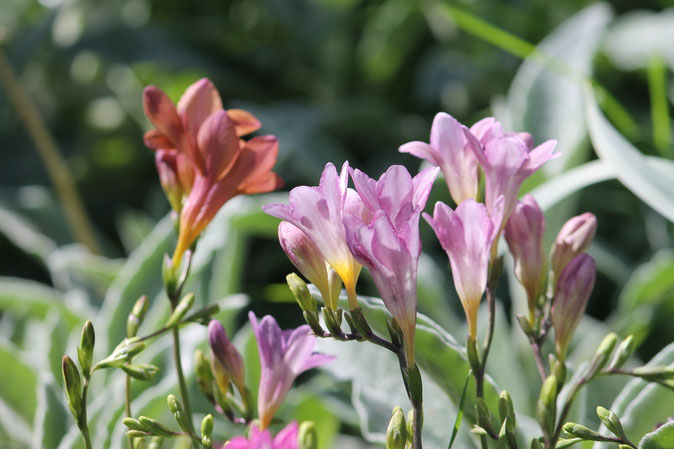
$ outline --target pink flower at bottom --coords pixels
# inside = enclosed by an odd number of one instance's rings
[[[269,430],[261,430],[255,425],[251,430],[248,438],[240,436],[232,439],[224,445],[223,449],[298,449],[298,426],[297,422],[293,422],[281,430],[273,439]]]

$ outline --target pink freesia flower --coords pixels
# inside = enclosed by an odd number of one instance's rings
[[[344,210],[347,204],[348,162],[345,162],[339,176],[333,163],[326,164],[318,187],[299,186],[291,190],[289,196],[289,204],[271,204],[263,206],[263,211],[273,216],[280,218],[293,224],[308,236],[323,256],[343,281],[349,298],[350,308],[358,308],[355,287],[361,268],[350,252],[346,242],[346,236],[343,220]]]
[[[572,336],[584,312],[595,281],[596,273],[595,263],[592,257],[584,253],[577,256],[565,267],[560,276],[557,284],[557,288],[551,311],[551,321],[554,328],[557,354],[560,360],[564,360]]]
[[[477,139],[472,133],[463,130],[471,148],[483,169],[485,176],[485,202],[488,212],[492,215],[497,198],[504,196],[503,222],[501,227],[505,225],[513,210],[517,199],[519,190],[524,180],[532,174],[546,162],[561,155],[561,153],[553,153],[557,141],[550,140],[532,149],[532,140],[528,134],[509,134],[489,140],[484,144]]]
[[[301,230],[289,222],[283,221],[279,224],[278,232],[279,240],[282,248],[295,267],[312,283],[319,289],[328,309],[336,310],[342,283],[340,278],[327,262],[312,240]]]
[[[272,316],[267,315],[258,323],[255,313],[249,312],[249,318],[257,341],[261,365],[261,375],[258,396],[258,412],[261,425],[261,429],[267,429],[275,413],[285,398],[292,384],[298,375],[307,370],[330,362],[334,357],[313,352],[316,338],[306,324],[295,329],[282,331]]]
[[[208,332],[210,352],[210,360],[212,369],[218,386],[224,395],[227,391],[230,378],[243,398],[246,396],[245,375],[245,370],[242,357],[229,339],[222,324],[217,320],[211,320],[208,327]]]
[[[253,426],[250,431],[248,438],[240,436],[232,439],[224,445],[224,449],[299,449],[298,436],[298,426],[297,422],[292,422],[282,430],[272,439],[269,430],[260,430],[257,426]]]
[[[455,287],[463,306],[467,319],[469,330],[469,338],[476,339],[478,307],[486,288],[490,258],[491,247],[499,231],[499,227],[502,220],[504,198],[500,197],[494,204],[491,217],[484,205],[473,200],[465,200],[454,211],[441,201],[436,203],[433,216],[424,213],[424,217],[434,230],[443,248],[447,252],[450,262]]]
[[[505,237],[515,262],[515,276],[524,287],[527,294],[530,321],[533,325],[534,315],[536,304],[544,282],[546,263],[543,252],[542,243],[545,230],[545,217],[532,195],[525,195],[522,201],[517,203],[511,216],[505,228]]]
[[[577,256],[583,252],[589,247],[593,240],[596,232],[597,224],[597,220],[594,214],[587,212],[569,219],[562,227],[556,238],[551,251],[551,264],[556,281],[566,266]]]
[[[359,262],[368,267],[379,292],[386,307],[398,323],[402,331],[408,367],[414,367],[414,335],[416,323],[417,301],[417,270],[421,247],[419,232],[419,219],[439,168],[427,168],[413,178],[403,166],[391,166],[377,181],[358,170],[352,171],[352,177],[363,207],[354,207],[355,212],[365,209],[370,213],[347,214],[344,220],[347,230],[347,241],[352,252]]]
[[[174,265],[178,265],[184,253],[205,228],[225,202],[237,195],[268,192],[281,186],[281,179],[271,171],[278,153],[278,144],[275,136],[261,136],[245,141],[239,138],[260,128],[260,122],[248,112],[236,109],[224,110],[218,92],[209,80],[201,79],[188,88],[176,107],[162,91],[151,85],[144,90],[143,103],[146,115],[157,128],[146,132],[144,140],[147,147],[176,154],[177,166],[175,178],[183,182],[186,176],[180,174],[188,170],[182,164],[190,163],[193,173],[191,185],[180,185],[182,192],[187,196],[185,202],[178,202],[174,193],[170,200],[173,208],[180,212],[180,231],[173,259]]]

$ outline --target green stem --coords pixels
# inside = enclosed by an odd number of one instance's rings
[[[652,130],[654,145],[662,157],[669,157],[671,152],[671,131],[669,111],[667,96],[667,76],[666,67],[662,58],[656,55],[651,60],[647,72],[651,106]]]
[[[192,413],[188,392],[182,368],[180,353],[179,328],[177,327],[172,328],[173,340],[173,350],[179,386],[183,408],[189,428],[189,432],[197,447],[201,444],[194,435],[194,431]]]
[[[92,445],[90,439],[87,416],[87,396],[90,377],[85,377],[84,380],[82,394],[82,412],[80,418],[77,423],[83,437],[86,449],[92,449]]]
[[[131,386],[131,377],[126,373],[125,388],[125,417],[131,417],[131,394],[130,390]],[[133,437],[128,436],[129,449],[133,449]],[[130,361],[126,363],[130,364]]]

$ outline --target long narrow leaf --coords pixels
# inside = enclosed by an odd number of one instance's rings
[[[469,383],[472,375],[472,371],[469,371],[468,375],[465,382],[461,396],[458,406],[457,414],[449,444],[448,449],[451,449],[453,445],[462,421],[464,404]]]

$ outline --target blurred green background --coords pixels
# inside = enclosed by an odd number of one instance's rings
[[[647,360],[674,339],[674,269],[672,204],[648,198],[649,177],[669,201],[674,198],[670,115],[674,98],[674,13],[672,1],[658,0],[609,2],[526,0],[499,1],[217,0],[0,0],[0,55],[17,73],[22,87],[36,105],[55,140],[86,209],[102,257],[93,256],[76,243],[41,157],[2,84],[0,91],[0,359],[10,353],[14,364],[28,359],[25,370],[37,372],[44,355],[35,355],[33,330],[50,342],[51,371],[58,384],[60,356],[73,351],[81,317],[92,317],[109,345],[122,338],[125,317],[138,295],[146,292],[156,299],[152,324],[160,325],[166,306],[161,298],[159,267],[162,253],[172,250],[173,241],[166,217],[169,207],[158,184],[152,152],[143,146],[142,135],[150,126],[141,109],[142,87],[153,83],[177,100],[187,86],[203,76],[214,80],[226,106],[251,110],[264,123],[260,133],[277,135],[281,145],[276,171],[286,180],[285,191],[299,184],[315,185],[326,161],[341,166],[344,159],[374,177],[396,162],[416,173],[421,162],[396,150],[410,140],[427,140],[434,114],[445,110],[467,125],[493,114],[512,131],[531,131],[537,143],[555,137],[564,156],[527,182],[523,191],[535,189],[545,204],[549,243],[567,218],[589,210],[599,217],[599,230],[590,252],[597,260],[598,280],[587,310],[593,318],[581,325],[574,362],[585,356],[608,329],[638,337],[640,358]],[[284,195],[230,202],[200,245],[204,249],[192,285],[201,303],[228,298],[221,318],[235,330],[245,322],[245,309],[274,314],[284,327],[300,324],[301,316],[284,284],[284,276],[293,269],[275,240],[276,221],[258,212],[262,201],[285,201]],[[331,410],[324,425],[349,435],[383,430],[390,409],[386,390],[380,403],[360,396],[370,380],[343,371],[337,378],[354,381],[354,391],[321,375],[304,380],[303,389],[290,399],[294,416],[312,416],[317,409]],[[428,225],[420,225],[425,252],[420,269],[420,308],[463,343],[462,312],[453,291],[447,260]],[[617,153],[597,153],[604,134],[590,127],[578,73],[594,77],[599,107],[629,144]],[[632,151],[662,165],[639,179],[629,163],[601,178],[599,171]],[[516,309],[518,292],[512,277],[504,276],[498,292],[507,313]],[[359,399],[382,415],[357,423],[351,403]],[[245,325],[237,340],[246,344],[247,363],[257,355]],[[438,180],[428,204],[450,200],[443,183]],[[17,399],[22,420],[32,424],[32,407]],[[358,287],[362,294],[377,294],[365,274]],[[508,388],[523,384],[522,377],[502,378],[494,377]],[[49,422],[62,435],[71,423]],[[556,60],[541,69],[540,52]],[[515,328],[500,341],[508,350],[508,336],[521,336]],[[58,398],[63,409],[59,386],[45,383]],[[190,333],[203,346],[203,328]],[[576,193],[572,181],[592,185]],[[78,441],[72,428],[62,441]],[[105,414],[99,422],[117,422]],[[610,180],[593,185],[593,177]],[[605,396],[618,394],[615,385]],[[247,293],[248,299],[227,295]],[[44,423],[35,417],[36,430]]]

